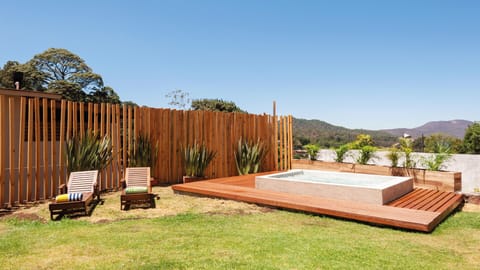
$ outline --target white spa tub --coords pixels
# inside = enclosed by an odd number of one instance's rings
[[[335,172],[314,170],[289,170],[291,171],[267,175],[257,176],[255,182],[257,189],[266,190],[328,198],[354,201],[358,202],[383,205],[396,199],[412,191],[413,189],[413,179],[410,177],[388,176]]]

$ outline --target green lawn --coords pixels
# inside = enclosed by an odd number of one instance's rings
[[[427,234],[377,227],[360,223],[324,217],[278,210],[272,211],[257,211],[259,207],[237,203],[241,211],[236,211],[225,201],[168,194],[157,203],[157,210],[161,207],[164,200],[173,205],[189,199],[196,206],[172,215],[123,219],[97,219],[94,224],[87,218],[74,220],[64,219],[58,222],[43,222],[10,218],[0,218],[0,268],[5,269],[154,269],[447,269],[477,269],[480,264],[480,212],[459,212],[450,217],[431,234]],[[229,211],[206,211],[200,204],[211,204],[226,205]],[[138,209],[130,212],[145,215],[149,210]],[[95,211],[100,213],[101,205]]]

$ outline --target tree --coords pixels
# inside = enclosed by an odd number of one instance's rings
[[[194,110],[219,111],[220,112],[245,112],[237,106],[234,102],[221,100],[222,99],[196,99],[192,101],[191,108]]]
[[[430,153],[454,153],[459,152],[462,144],[461,140],[444,134],[436,133],[438,134],[433,134],[425,138],[425,146],[424,151]]]
[[[67,99],[75,101],[120,103],[118,96],[111,87],[104,86],[102,77],[98,74],[94,73],[90,67],[86,64],[84,60],[75,54],[65,49],[51,48],[44,52],[36,55],[27,63],[43,76],[37,78],[41,87],[46,89],[46,92],[60,94]]]
[[[13,75],[16,72],[23,72],[23,80],[20,85],[22,90],[32,90],[43,91],[44,89],[42,86],[41,82],[43,78],[43,74],[37,71],[32,65],[28,64],[21,64],[16,61],[8,61],[4,64],[3,69],[0,69],[0,86],[6,88],[15,88],[14,84]]]
[[[466,129],[466,131],[463,143],[464,151],[467,153],[476,154],[480,154],[480,122],[476,122],[472,124]]]
[[[374,144],[374,143],[371,136],[367,134],[360,134],[356,136],[356,141],[352,142],[351,147],[353,149],[361,149],[366,146],[373,146]]]
[[[103,87],[102,88],[90,93],[88,96],[88,101],[94,103],[105,103],[120,104],[121,102],[119,97],[117,93],[111,87],[107,86]]]

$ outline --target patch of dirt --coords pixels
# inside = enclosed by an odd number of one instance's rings
[[[8,219],[15,219],[23,221],[37,221],[42,223],[46,223],[47,221],[46,219],[36,214],[30,213],[17,212],[9,216]]]
[[[480,214],[480,204],[472,203],[468,202],[467,204],[466,202],[461,210],[467,212],[479,212]]]

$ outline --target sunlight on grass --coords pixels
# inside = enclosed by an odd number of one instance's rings
[[[454,268],[475,269],[480,261],[480,212],[459,212],[450,217],[431,234],[418,233],[368,225],[356,222],[300,213],[273,210],[243,203],[195,197],[175,195],[167,188],[156,188],[162,198],[157,202],[157,209],[137,209],[127,212],[119,210],[119,201],[117,193],[104,196],[106,204],[97,206],[92,217],[42,222],[9,217],[0,219],[0,256],[2,269],[44,269],[48,268],[63,269],[211,269],[336,269],[450,269]],[[46,219],[45,204],[27,210],[31,214],[36,213]]]

